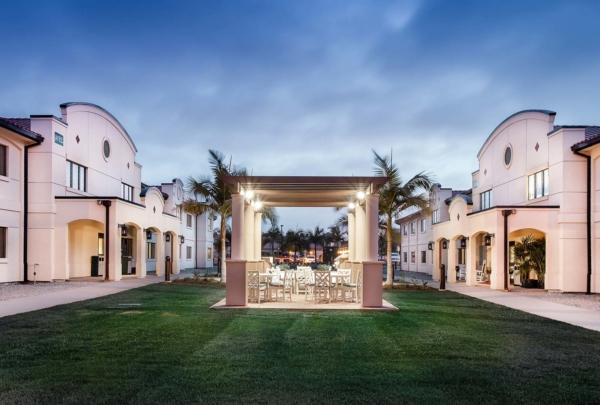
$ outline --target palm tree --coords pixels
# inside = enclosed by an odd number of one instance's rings
[[[265,243],[269,243],[271,250],[271,256],[274,256],[274,249],[275,243],[280,242],[282,237],[281,232],[279,227],[275,225],[273,225],[268,231],[264,233],[264,237]],[[279,246],[279,250],[281,251],[282,246]]]
[[[521,284],[525,287],[529,283],[529,279],[531,271],[535,272],[538,280],[539,286],[543,288],[544,283],[546,251],[545,246],[545,238],[538,239],[531,235],[526,235],[521,240],[516,242],[514,246],[514,252],[515,260],[521,280]]]
[[[403,184],[398,167],[393,163],[391,155],[381,156],[374,150],[374,162],[375,166],[374,171],[375,175],[386,177],[388,181],[379,189],[379,209],[380,215],[384,216],[384,226],[386,237],[386,255],[387,277],[385,286],[393,286],[393,274],[392,261],[391,257],[393,244],[393,219],[397,214],[406,209],[415,207],[424,210],[428,210],[429,200],[427,193],[430,189],[433,183],[431,177],[427,174],[423,172],[417,174]]]
[[[315,231],[308,231],[307,236],[309,243],[309,250],[310,248],[310,244],[312,243],[314,247],[314,251],[315,261],[316,263],[318,260],[318,256],[317,251],[320,244],[322,245],[323,240],[324,236],[324,230],[318,226],[316,226],[314,230]]]

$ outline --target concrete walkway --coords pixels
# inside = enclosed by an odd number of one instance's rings
[[[66,288],[55,291],[49,291],[44,293],[8,299],[0,302],[0,317],[8,316],[52,307],[96,298],[121,292],[151,284],[163,281],[163,277],[148,276],[142,279],[136,278],[123,279],[119,281],[86,283],[84,286],[77,286],[77,280],[68,284],[73,284],[73,288]]]
[[[557,303],[540,297],[537,297],[516,291],[507,292],[490,289],[486,287],[471,286],[467,286],[463,284],[451,284],[447,283],[446,286],[448,290],[514,309],[558,321],[600,332],[600,311]],[[439,284],[435,282],[436,289]]]

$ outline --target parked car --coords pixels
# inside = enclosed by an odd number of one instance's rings
[[[400,261],[400,254],[396,252],[392,252],[391,257],[392,262],[395,263],[399,263]],[[387,259],[388,258],[384,255],[379,257],[379,260],[385,262]]]

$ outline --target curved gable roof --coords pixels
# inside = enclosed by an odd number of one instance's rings
[[[68,102],[60,104],[61,109],[70,107],[71,106],[87,106],[95,108],[103,112],[109,116],[113,120],[114,120],[118,127],[121,131],[126,137],[133,147],[136,153],[138,150],[132,138],[124,127],[120,122],[114,115],[104,108],[98,105],[92,103],[86,102]]]
[[[525,109],[527,110],[522,110],[514,113],[509,116],[499,123],[489,135],[484,142],[478,152],[477,157],[479,158],[482,152],[488,143],[489,143],[493,136],[500,127],[515,117],[522,114],[531,113],[539,113],[544,114],[550,116],[555,116],[556,112],[550,110],[540,109]]]

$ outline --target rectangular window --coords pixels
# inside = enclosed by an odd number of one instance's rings
[[[411,263],[415,263],[416,261],[416,255],[415,251],[412,251],[411,254]]]
[[[546,169],[535,173],[528,176],[528,199],[530,200],[540,198],[549,195],[549,171],[550,170]]]
[[[432,212],[432,224],[436,224],[440,222],[440,213],[439,209],[437,209]]]
[[[87,168],[74,162],[67,160],[66,171],[66,183],[67,187],[81,191],[87,191]]]
[[[415,222],[411,222],[410,225],[411,230],[411,234],[414,234],[415,232]]]
[[[0,145],[0,175],[4,176],[8,176],[8,151],[7,146],[3,145]]]
[[[406,264],[407,260],[407,252],[403,252],[403,260]]]
[[[122,183],[122,198],[125,200],[129,201],[133,201],[134,187],[129,185],[125,183]]]
[[[192,247],[190,246],[186,246],[186,259],[191,259],[192,257]]]
[[[480,195],[480,210],[483,210],[491,208],[491,196],[492,190],[487,190],[489,191],[482,192]]]
[[[102,233],[98,233],[98,254],[99,256],[103,256],[104,254],[104,234]]]
[[[0,227],[0,258],[6,258],[7,256],[6,252],[7,250],[7,228],[5,227]]]
[[[186,226],[189,228],[193,227],[192,226],[192,215],[188,214],[186,216]]]
[[[59,145],[62,146],[64,145],[64,139],[63,135],[57,132],[55,132],[54,137],[54,142]]]
[[[147,259],[155,259],[156,256],[155,247],[156,246],[154,242],[147,242]]]
[[[426,261],[426,251],[421,251],[421,263],[426,263],[427,259]]]
[[[207,258],[208,260],[212,260],[212,249],[213,248],[209,247],[207,249]]]
[[[406,237],[407,233],[407,229],[406,225],[403,225],[403,235],[405,235]]]
[[[421,232],[425,232],[425,219],[421,219],[420,222],[420,230]]]

